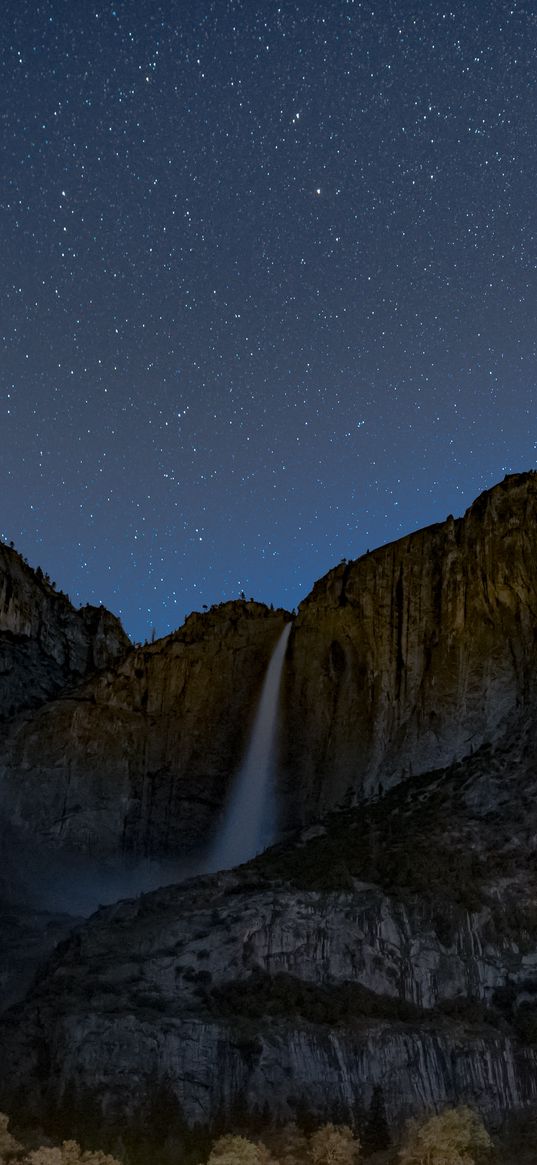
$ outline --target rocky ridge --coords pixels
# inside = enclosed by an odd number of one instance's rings
[[[129,652],[131,644],[118,619],[103,607],[87,606],[77,610],[40,569],[34,571],[13,548],[0,542],[0,754],[11,724],[18,716],[25,724],[38,709],[59,694],[77,687],[83,679],[115,665]],[[6,829],[6,822],[0,820],[0,936],[0,1009],[19,997],[31,982],[36,964],[69,933],[75,920],[64,913],[37,907],[28,896],[27,873],[31,861],[28,849],[14,844]],[[30,839],[35,846],[35,832]]]
[[[370,796],[414,775],[447,765],[500,738],[521,706],[535,706],[535,651],[537,625],[537,473],[511,476],[479,497],[460,520],[452,517],[334,569],[318,582],[299,609],[290,642],[285,677],[286,732],[284,742],[282,794],[291,821],[302,822],[355,795]]]
[[[283,824],[290,829],[310,822],[337,805],[376,793],[421,772],[445,766],[501,736],[521,708],[535,707],[535,644],[537,636],[537,474],[514,475],[479,497],[461,519],[448,519],[334,569],[316,584],[293,621],[284,670],[280,791]],[[217,824],[231,776],[240,760],[271,650],[289,614],[239,600],[193,616],[173,635],[131,653],[29,718],[13,722],[0,759],[0,782],[4,792],[4,809],[17,827],[68,848],[108,854],[169,855],[198,844]]]
[[[86,606],[76,611],[65,594],[57,591],[40,569],[33,571],[15,550],[0,542],[0,721],[8,721],[22,711],[35,708],[51,699],[68,685],[74,685],[90,673],[112,666],[122,659],[131,645],[118,619],[103,607]]]
[[[436,525],[328,573],[301,606],[291,631],[284,673],[281,794],[286,824],[303,830],[241,870],[185,882],[100,911],[60,946],[24,1001],[4,1016],[0,1087],[6,1108],[22,1099],[37,1117],[91,1091],[103,1116],[140,1112],[151,1089],[171,1090],[188,1123],[210,1122],[238,1105],[255,1111],[269,1099],[273,1113],[285,1120],[307,1105],[322,1116],[368,1105],[374,1084],[381,1084],[389,1117],[394,1124],[429,1105],[472,1102],[492,1121],[507,1109],[537,1104],[537,938],[535,712],[537,474],[510,477],[476,501],[463,518]],[[244,746],[268,658],[289,614],[240,601],[191,617],[173,637],[131,652],[117,664],[11,723],[0,770],[3,807],[11,825],[56,847],[110,855],[169,854],[208,838]]]

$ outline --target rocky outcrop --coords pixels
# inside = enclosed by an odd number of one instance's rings
[[[430,1106],[471,1102],[489,1118],[537,1102],[537,883],[535,875],[536,809],[537,474],[513,477],[482,496],[460,521],[452,518],[330,572],[301,606],[289,639],[284,682],[281,792],[288,823],[306,823],[301,833],[237,871],[203,877],[101,910],[60,946],[24,1000],[6,1014],[1,1027],[0,1108],[23,1097],[35,1117],[88,1094],[107,1119],[139,1113],[154,1088],[171,1090],[189,1122],[206,1124],[238,1105],[254,1110],[269,1102],[273,1115],[286,1120],[305,1106],[327,1117],[368,1105],[374,1085],[380,1083],[391,1122]],[[289,614],[242,601],[191,616],[174,636],[140,649],[12,723],[4,749],[0,785],[3,808],[12,828],[49,846],[98,855],[171,855],[199,844],[213,829],[245,745],[268,660]]]
[[[104,608],[88,606],[76,611],[65,595],[54,588],[41,570],[33,571],[15,550],[0,542],[0,721],[7,721],[23,710],[35,708],[50,699],[67,686],[75,684],[92,672],[112,666],[122,658],[130,647],[130,643],[118,619]]]
[[[486,1120],[498,1120],[498,1114],[536,1104],[536,1054],[500,1036],[480,1032],[470,1036],[465,1027],[409,1026],[372,1023],[350,1030],[281,1021],[268,1024],[229,1023],[131,1012],[93,1013],[88,1007],[84,1012],[59,1016],[51,1042],[42,1039],[37,1025],[25,1033],[31,1042],[25,1046],[8,1090],[3,1093],[3,1105],[11,1106],[18,1079],[30,1084],[22,1111],[38,1119],[69,1095],[91,1095],[96,1105],[102,1104],[103,1125],[109,1112],[116,1118],[118,1130],[134,1120],[154,1090],[167,1088],[175,1097],[188,1124],[206,1126],[215,1120],[226,1120],[237,1108],[254,1114],[269,1108],[274,1118],[285,1121],[306,1110],[321,1122],[338,1113],[348,1120],[370,1104],[374,1085],[381,1085],[389,1123],[399,1127],[407,1116],[464,1102],[480,1110]],[[35,1046],[46,1066],[47,1084],[37,1082]],[[13,1063],[8,1032],[6,1050]]]
[[[91,678],[82,686],[14,724],[0,767],[0,809],[14,828],[37,835],[43,841],[96,855],[178,855],[208,838],[222,808],[230,780],[242,757],[264,674],[274,646],[289,616],[257,603],[240,601],[220,605],[204,615],[192,614],[178,632],[151,645],[132,650],[118,666]]]
[[[2,1027],[3,1064],[0,1068],[2,1103],[9,1104],[11,1095],[25,1095],[35,1116],[61,1105],[62,1096],[91,1094],[103,1112],[132,1118],[156,1086],[172,1090],[189,1124],[206,1124],[240,1106],[255,1112],[269,1102],[272,1116],[289,1120],[304,1106],[323,1117],[343,1112],[348,1118],[369,1103],[374,1084],[381,1084],[390,1121],[397,1125],[409,1114],[463,1101],[477,1106],[489,1120],[504,1110],[537,1103],[537,1054],[513,1024],[513,1004],[536,997],[537,937],[520,926],[516,938],[499,929],[493,908],[501,883],[490,884],[481,904],[473,911],[451,901],[448,893],[392,895],[376,884],[355,880],[345,889],[331,892],[303,889],[278,875],[278,862],[298,853],[298,870],[307,865],[298,846],[287,847],[236,872],[201,878],[101,910],[64,944],[22,1008],[12,1011]],[[322,868],[322,833],[302,849],[313,847],[313,867]],[[510,1013],[502,1009],[508,983]]]
[[[291,822],[307,821],[349,797],[373,794],[415,774],[442,767],[499,738],[522,709],[535,711],[535,652],[537,625],[537,473],[509,476],[499,485],[480,496],[463,517],[429,527],[352,562],[341,564],[317,583],[309,597],[301,604],[290,641],[285,676],[286,750],[282,794]]]
[[[284,825],[292,827],[312,821],[335,805],[369,796],[422,772],[442,767],[501,737],[516,720],[535,714],[535,647],[537,636],[537,474],[515,475],[481,496],[460,520],[451,518],[335,569],[316,584],[293,623],[284,672],[280,790]],[[192,615],[178,632],[152,645],[134,650],[111,669],[14,726],[0,762],[3,808],[15,825],[60,845],[98,853],[168,855],[200,843],[215,829],[229,782],[240,760],[270,652],[289,614],[241,601]],[[50,690],[54,654],[58,685],[75,665],[81,673],[88,664],[89,647],[73,649],[72,631],[56,632],[66,601],[41,586],[45,611],[26,600],[29,571],[19,563],[20,578],[11,577],[10,625],[17,638],[17,675],[31,674],[30,692],[40,687],[24,652],[37,653]],[[67,629],[89,617],[66,608]]]
[[[381,1085],[389,1121],[396,1126],[408,1115],[448,1104],[471,1103],[493,1122],[508,1110],[537,1104],[537,885],[534,866],[537,793],[534,727],[526,725],[495,748],[484,748],[444,771],[409,780],[367,805],[330,815],[323,824],[271,850],[240,870],[205,876],[100,910],[60,947],[22,1004],[8,1012],[1,1025],[0,1106],[40,1120],[52,1112],[71,1111],[75,1098],[101,1112],[103,1121],[132,1122],[158,1090],[173,1095],[189,1124],[208,1124],[239,1109],[255,1112],[268,1102],[273,1116],[286,1120],[307,1108],[321,1119],[343,1114],[349,1119],[369,1104],[374,1085]]]
[[[33,909],[19,902],[0,898],[0,1013],[25,996],[33,981],[37,969],[42,963],[69,934],[78,920],[68,915]]]

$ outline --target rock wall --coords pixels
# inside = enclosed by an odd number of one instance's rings
[[[36,1111],[58,1104],[66,1089],[93,1093],[103,1112],[133,1114],[158,1081],[173,1089],[190,1124],[207,1123],[238,1104],[261,1110],[268,1098],[272,1115],[289,1120],[303,1104],[321,1116],[368,1105],[374,1084],[382,1084],[389,1119],[397,1124],[410,1114],[459,1102],[474,1104],[487,1117],[537,1101],[537,1054],[492,1025],[445,1019],[435,1008],[454,997],[490,1000],[492,990],[507,979],[522,986],[537,964],[537,948],[521,953],[517,943],[487,939],[487,910],[472,915],[462,910],[449,942],[438,937],[430,909],[416,901],[405,906],[367,884],[344,894],[292,893],[281,886],[257,891],[247,870],[185,883],[99,912],[62,947],[24,1006],[9,1016],[2,1029],[1,1094],[18,1089],[30,1097]],[[349,981],[371,991],[379,1006],[391,1000],[417,1004],[422,1010],[403,1019],[368,1018],[348,1010],[337,1025],[305,1018],[292,1011],[252,1019],[237,995],[236,1014],[219,1014],[219,986],[247,984],[252,974],[261,971],[334,988]]]
[[[394,1124],[427,1107],[471,1102],[489,1118],[537,1100],[537,888],[535,884],[535,719],[537,474],[512,477],[477,500],[464,517],[427,529],[328,573],[302,605],[291,632],[284,673],[282,794],[289,822],[308,822],[345,798],[370,804],[330,818],[302,838],[311,848],[288,844],[237,872],[201,878],[101,910],[60,947],[23,1002],[6,1014],[1,1028],[0,1105],[9,1109],[9,1096],[25,1096],[37,1115],[71,1093],[92,1091],[103,1113],[136,1113],[155,1084],[172,1087],[190,1123],[207,1123],[239,1102],[289,1119],[304,1103],[322,1117],[368,1105],[374,1084],[382,1084],[388,1116]],[[51,846],[102,856],[174,855],[208,839],[244,750],[270,654],[289,615],[240,601],[189,618],[177,634],[138,650],[10,724],[0,771],[1,806],[15,828]],[[409,876],[422,854],[429,855],[426,879]]]
[[[193,614],[178,632],[147,647],[132,650],[118,666],[93,677],[75,690],[14,725],[0,765],[0,806],[14,828],[39,835],[40,840],[97,855],[176,855],[207,839],[220,813],[232,777],[242,757],[263,678],[273,648],[288,617],[285,612],[270,610],[262,604],[239,602],[225,604],[204,615]]]
[[[102,607],[87,606],[77,611],[65,595],[55,590],[40,571],[34,572],[16,551],[0,542],[0,721],[7,721],[23,710],[36,707],[50,699],[67,686],[75,684],[91,672],[111,666],[123,657],[130,647],[130,643],[118,619]]]
[[[31,986],[38,966],[52,953],[58,944],[67,937],[78,919],[63,914],[40,911],[0,898],[0,1013],[24,997]]]
[[[537,629],[537,473],[514,476],[481,496],[460,520],[451,518],[331,571],[316,584],[295,618],[284,669],[281,774],[282,825],[291,827],[309,822],[344,800],[367,797],[419,773],[445,766],[506,734],[514,718],[535,715],[535,652]],[[214,831],[230,779],[240,760],[269,656],[288,614],[242,600],[191,616],[178,632],[151,646],[134,650],[110,669],[15,726],[0,758],[0,795],[11,822],[60,845],[109,854],[170,855],[197,844]],[[10,655],[3,690],[4,705],[40,701],[89,668],[102,665],[125,649],[115,638],[111,615],[92,609],[76,613],[3,546],[11,571],[4,575],[4,651]]]
[[[25,1106],[36,1119],[59,1103],[67,1092],[93,1097],[103,1113],[123,1122],[134,1119],[158,1085],[173,1091],[189,1124],[205,1126],[238,1110],[259,1113],[269,1107],[274,1120],[290,1121],[302,1110],[316,1114],[320,1123],[336,1114],[350,1120],[357,1109],[369,1107],[374,1086],[381,1085],[390,1126],[399,1126],[410,1116],[463,1103],[478,1109],[487,1121],[498,1122],[499,1115],[536,1104],[537,1098],[537,1059],[533,1050],[523,1049],[501,1036],[428,1026],[413,1029],[372,1022],[353,1032],[304,1024],[236,1025],[170,1017],[165,1020],[133,1013],[103,1015],[86,1010],[83,1014],[64,1014],[55,1026],[52,1041],[35,1036],[41,1063],[46,1065],[47,1086],[37,1080],[36,1059],[29,1044],[21,1055],[22,1075],[17,1064],[8,1090],[1,1093],[3,1106],[8,1108],[18,1082],[24,1080]],[[6,1050],[13,1064],[8,1032]]]
[[[315,585],[310,596],[301,604],[289,643],[285,696],[287,750],[281,789],[291,822],[305,822],[351,795],[371,795],[414,774],[445,766],[477,749],[484,741],[495,742],[521,708],[535,709],[535,652],[537,625],[537,473],[513,476],[478,498],[462,518],[429,527],[352,562],[339,565]]]

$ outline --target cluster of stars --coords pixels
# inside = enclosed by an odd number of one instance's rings
[[[134,639],[174,629],[190,609],[244,593],[293,608],[317,576],[339,561],[461,509],[506,472],[535,464],[536,162],[533,89],[537,54],[537,21],[519,0],[482,6],[425,0],[378,5],[360,0],[286,0],[270,5],[240,1],[59,5],[53,0],[6,0],[1,53],[6,84],[2,360],[2,534],[55,577],[75,602],[100,601],[119,612]]]

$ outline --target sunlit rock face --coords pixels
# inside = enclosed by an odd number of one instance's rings
[[[50,699],[67,686],[72,686],[94,671],[112,666],[122,658],[130,647],[130,643],[117,618],[104,608],[88,606],[76,611],[67,596],[55,590],[41,572],[32,570],[16,551],[0,542],[0,721],[7,721],[22,710],[34,708]]]
[[[500,737],[521,708],[535,707],[535,647],[537,631],[537,474],[514,475],[478,498],[460,521],[450,518],[334,569],[317,583],[299,610],[290,641],[285,678],[286,749],[283,797],[291,821],[304,822],[349,797],[375,793],[415,774],[445,765]]]
[[[151,645],[134,649],[115,668],[107,670],[13,726],[0,769],[0,799],[3,813],[15,828],[38,835],[49,844],[94,855],[174,856],[207,839],[220,814],[232,776],[242,757],[270,654],[289,616],[256,603],[239,601],[221,605],[205,614],[192,614],[179,631]]]

